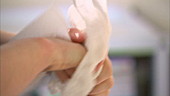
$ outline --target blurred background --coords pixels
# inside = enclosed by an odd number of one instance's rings
[[[170,96],[170,82],[170,76],[169,72],[170,66],[169,67],[170,57],[170,40],[169,42],[170,34],[170,0],[108,0],[108,5],[109,15],[111,20],[112,26],[112,34],[110,42],[110,48],[109,55],[112,61],[113,65],[114,73],[113,71],[115,82],[114,87],[112,88],[110,96]],[[18,33],[27,25],[40,15],[52,4],[52,0],[1,0],[1,7],[0,22],[1,20],[0,30],[4,30],[10,32]],[[72,0],[57,0],[57,5],[66,18],[67,16],[67,9],[72,2]],[[28,96],[45,96],[51,96],[46,89],[42,87],[28,94]]]

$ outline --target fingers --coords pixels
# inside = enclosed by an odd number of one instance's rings
[[[100,74],[96,79],[97,81],[97,85],[104,81],[112,76],[112,68],[110,60],[107,58],[106,58],[103,63],[102,65],[104,65],[103,68],[103,69]],[[61,75],[61,79],[63,82],[67,80],[72,77],[73,73],[75,72],[76,68],[71,68],[66,70],[60,71],[59,70],[60,75],[62,73],[64,76],[65,74],[64,79]],[[96,69],[98,69],[97,66]],[[99,64],[100,66],[100,63]],[[59,77],[60,79],[60,76]]]
[[[69,75],[70,79],[71,78],[76,69],[77,68],[71,68],[67,70],[64,71]]]
[[[96,67],[94,70],[94,72],[97,72],[104,64],[104,60],[102,60]]]
[[[66,72],[64,71],[56,71],[56,75],[59,77],[60,81],[64,83],[66,81],[70,78]]]
[[[97,84],[101,83],[102,82],[110,77],[111,77],[113,72],[112,71],[112,64],[108,57],[107,57],[104,62],[103,67],[103,68],[100,74],[97,78],[96,81],[97,79]]]
[[[110,78],[104,81],[93,88],[93,90],[90,92],[90,95],[94,96],[93,95],[96,96],[96,94],[100,94],[100,93],[104,92],[112,88],[113,85],[113,77],[111,76]],[[98,95],[97,96],[98,96]],[[99,95],[100,96],[100,95]]]
[[[7,32],[0,30],[0,44],[4,44],[8,42],[11,38],[15,36],[17,34],[15,34],[11,32]]]
[[[71,28],[69,31],[69,34],[72,41],[78,43],[83,43],[85,41],[85,37],[84,33],[80,32],[79,30],[75,28]],[[58,71],[56,71],[56,74],[62,82],[64,82],[68,80],[72,75],[75,70],[75,68],[70,68],[70,69]]]
[[[87,95],[90,96],[109,96],[110,90],[107,90],[103,92],[95,95]]]
[[[86,37],[84,33],[75,28],[71,28],[69,32],[70,37],[73,42],[79,43],[83,43],[84,42]]]
[[[110,61],[107,57],[106,60],[100,62],[97,66],[95,70],[96,71],[98,71],[99,67],[102,67],[100,66],[104,65],[103,68],[102,72],[100,74],[97,78],[97,84],[98,84],[109,78],[111,75],[112,77],[112,66]],[[71,68],[64,71],[69,75],[70,78],[74,72],[75,72],[76,68]]]
[[[56,74],[59,78],[61,82],[64,82],[71,78],[71,77],[74,72],[76,68],[70,68],[70,69],[58,71],[56,71]]]
[[[73,42],[79,43],[83,43],[85,41],[85,37],[84,33],[80,32],[78,29],[74,28],[70,28],[69,33],[70,37]],[[76,68],[72,68],[65,70],[61,71],[57,71],[56,74],[62,82],[64,82],[70,78],[74,72]]]
[[[84,56],[86,52],[86,50],[82,45],[78,44],[72,43],[68,41],[61,40],[53,38],[48,38],[51,42],[52,40],[52,47],[53,45],[52,51],[51,53],[49,62],[51,62],[50,66],[46,69],[49,71],[63,70],[71,68],[78,66],[78,65]]]
[[[93,96],[107,96],[105,92],[106,91],[111,89],[113,85],[113,81],[112,70],[112,66],[111,62],[108,57],[107,57],[104,62],[103,64],[103,68],[100,74],[96,79],[97,83],[96,85],[90,93],[90,96],[92,95]]]

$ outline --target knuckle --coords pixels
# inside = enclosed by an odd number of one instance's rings
[[[65,50],[62,46],[61,42],[57,40],[54,38],[49,38],[41,37],[37,37],[39,38],[34,38],[34,42],[38,43],[38,46],[41,48],[39,48],[41,53],[45,58],[46,56],[45,60],[46,58],[50,64],[49,65],[49,69],[47,70],[58,70],[58,68],[61,68],[62,69],[66,66],[62,63],[64,63],[64,50]]]
[[[103,92],[107,90],[109,90],[113,87],[114,83],[114,81],[113,77],[111,77],[109,78],[98,85],[94,87],[94,88],[90,93],[89,95],[93,95]]]
[[[39,38],[34,38],[34,41],[40,45],[40,47],[45,48],[49,48],[53,46],[54,45],[53,42],[52,42],[47,38],[41,37],[37,37]]]
[[[54,41],[53,43],[50,39],[43,37],[36,37],[38,38],[34,38],[34,42],[36,42],[40,48],[40,50],[41,50],[46,53],[52,53],[52,51],[54,51],[55,46]]]
[[[113,71],[112,64],[109,60],[106,64],[108,73],[108,76],[112,76],[113,75]]]
[[[105,85],[108,86],[104,88],[106,89],[111,89],[113,87],[114,83],[113,78],[111,76],[107,81],[106,79]]]
[[[114,80],[112,76],[109,80],[109,88],[112,88],[114,85]]]
[[[35,42],[39,48],[38,47],[39,50],[37,51],[40,51],[43,56],[48,57],[46,56],[51,56],[53,53],[55,48],[54,44],[55,45],[52,41],[47,38],[43,37],[36,37],[38,38],[33,38],[33,42]]]

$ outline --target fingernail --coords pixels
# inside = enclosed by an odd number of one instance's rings
[[[69,31],[69,33],[70,37],[73,42],[77,42],[78,41],[80,37],[80,33],[75,31]]]
[[[69,34],[72,41],[75,42],[79,43],[83,43],[85,39],[85,35],[77,29],[75,28],[70,28]]]
[[[77,33],[74,33],[75,36],[78,40],[80,36],[80,34],[76,32]]]

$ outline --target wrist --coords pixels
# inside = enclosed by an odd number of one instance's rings
[[[49,57],[47,52],[45,51],[44,50],[43,45],[40,44],[40,41],[38,41],[34,39],[25,39],[21,40],[13,41],[12,42],[5,44],[0,47],[1,55],[0,59],[1,69],[1,80],[0,80],[2,85],[1,86],[1,91],[4,96],[12,96],[10,95],[16,96],[22,92],[34,79],[35,77],[47,67],[50,66],[47,64],[49,64],[46,58]]]

